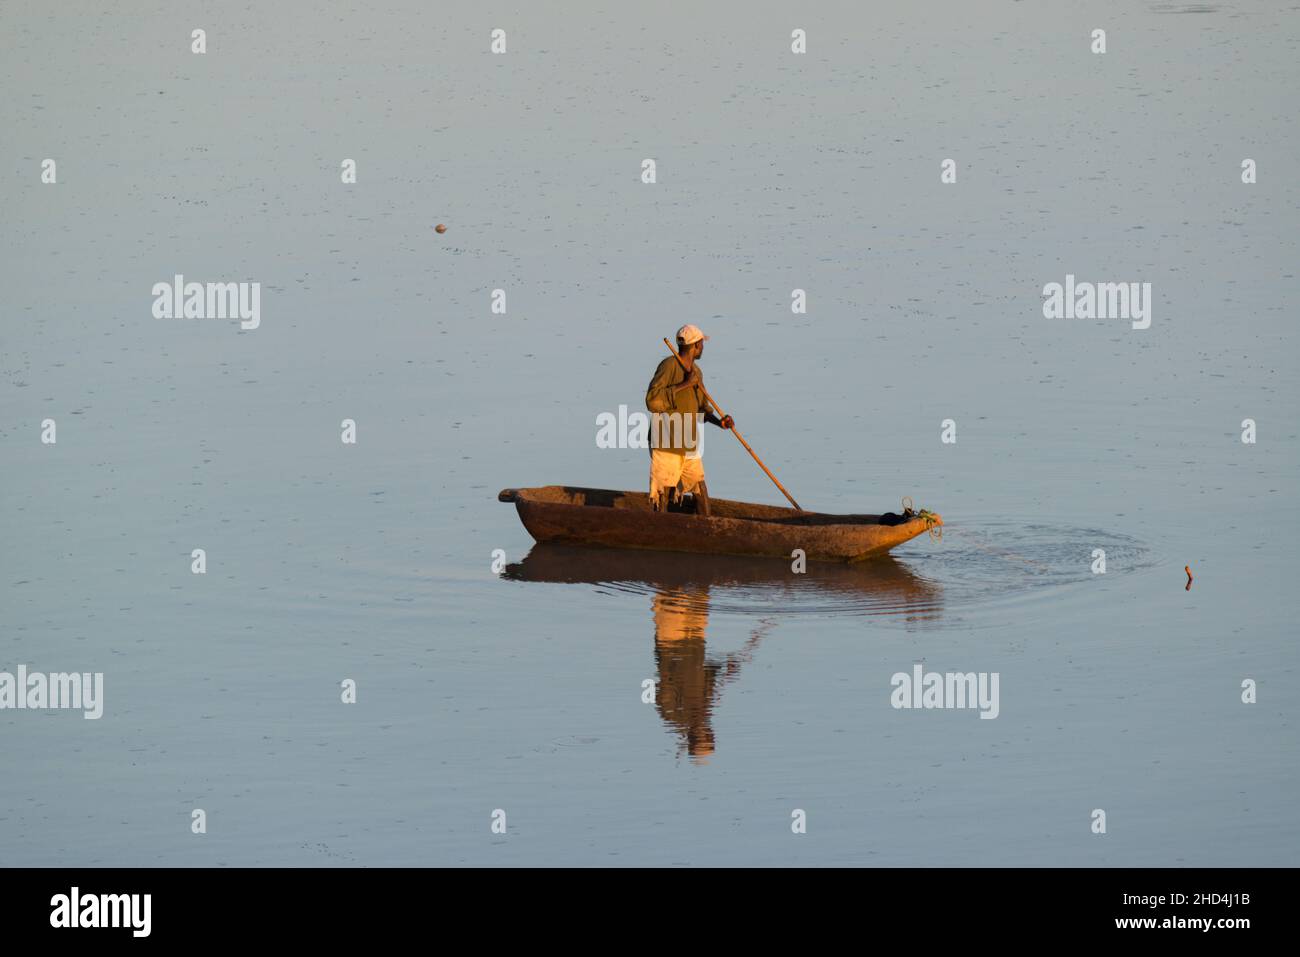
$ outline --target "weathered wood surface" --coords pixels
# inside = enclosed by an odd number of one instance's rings
[[[789,559],[795,549],[802,549],[810,561],[851,562],[881,554],[928,531],[927,521],[917,518],[894,525],[881,525],[879,515],[835,515],[711,498],[712,516],[705,518],[683,510],[654,513],[645,493],[562,486],[502,490],[498,500],[514,503],[523,524],[535,541],[700,553],[770,556]]]

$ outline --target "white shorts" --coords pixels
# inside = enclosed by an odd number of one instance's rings
[[[702,457],[693,457],[680,453],[652,448],[649,481],[650,488],[649,492],[652,502],[658,500],[663,490],[679,488],[681,493],[691,493],[705,478]]]

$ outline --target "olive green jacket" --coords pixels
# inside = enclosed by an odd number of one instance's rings
[[[699,447],[699,431],[707,415],[716,415],[715,411],[704,395],[702,375],[699,384],[690,390],[674,391],[687,377],[675,356],[667,356],[658,366],[646,391],[646,407],[652,414],[650,447],[682,453]]]

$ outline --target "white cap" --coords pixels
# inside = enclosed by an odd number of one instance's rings
[[[708,340],[710,337],[706,335],[696,326],[692,324],[688,324],[681,327],[676,334],[677,339],[687,345],[703,340]]]

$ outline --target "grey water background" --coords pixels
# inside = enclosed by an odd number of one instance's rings
[[[981,3],[932,4],[395,5],[6,5],[0,9],[0,515],[0,669],[104,671],[106,713],[0,711],[0,865],[612,864],[1297,865],[1297,506],[1297,11],[1293,4]],[[556,483],[642,489],[645,452],[595,448],[595,415],[640,404],[666,335],[688,320],[710,333],[705,380],[757,450],[807,509],[888,511],[907,493],[948,520],[943,542],[916,539],[895,558],[939,597],[937,613],[739,586],[712,589],[710,656],[762,641],[715,706],[716,752],[693,762],[640,689],[655,672],[650,587],[508,581],[491,571],[494,548],[518,563],[532,543],[499,488]],[[152,319],[150,286],[179,272],[189,280],[262,282],[262,325]],[[890,677],[920,661],[931,671],[999,671],[1001,716],[890,708]],[[1041,288],[1066,277],[1154,284],[1154,322],[1043,319]],[[779,495],[730,436],[710,432],[705,455],[713,495],[779,504]],[[487,52],[494,27],[508,31],[508,55]],[[794,287],[808,290],[809,315],[790,315]],[[191,549],[207,549],[207,576],[190,574]],[[808,30],[808,55],[789,53],[793,28]],[[1108,548],[1107,574],[1090,574],[1092,548]],[[939,162],[957,160],[958,184],[940,185]],[[58,185],[39,182],[43,158],[57,159]],[[1094,27],[1109,33],[1104,57],[1088,52]],[[340,444],[341,419],[358,422],[357,445]],[[190,834],[191,809],[207,811],[208,834]],[[1240,702],[1242,679],[1259,681],[1258,704]],[[1259,183],[1239,182],[1244,157],[1258,161]],[[507,290],[508,314],[488,311],[493,288]],[[658,184],[639,182],[644,157],[658,161]],[[340,184],[342,159],[358,161],[358,183]],[[340,704],[341,679],[357,681],[358,703]],[[939,443],[942,419],[957,420],[957,444]],[[1258,421],[1258,444],[1239,441],[1244,417]],[[57,445],[38,441],[44,418],[57,420]],[[1106,809],[1108,834],[1090,833],[1092,809]],[[208,53],[189,53],[195,27],[207,29]],[[807,811],[808,834],[791,834],[792,809]],[[508,812],[507,835],[488,829],[495,808]]]

